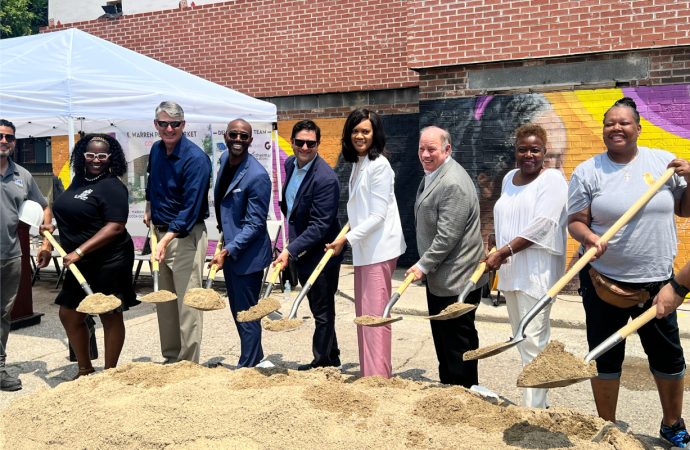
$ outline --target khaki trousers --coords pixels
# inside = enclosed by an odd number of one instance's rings
[[[173,362],[184,360],[199,363],[203,324],[203,312],[184,305],[183,300],[186,290],[202,287],[203,271],[207,249],[207,234],[205,224],[196,224],[187,237],[173,239],[166,248],[165,260],[160,263],[159,288],[163,290],[169,290],[177,295],[177,300],[156,305],[162,354],[166,361]],[[166,234],[157,232],[158,239],[162,238]]]

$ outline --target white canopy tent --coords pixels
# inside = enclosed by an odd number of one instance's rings
[[[272,161],[278,152],[276,131],[271,132],[271,124],[277,121],[277,110],[275,105],[232,90],[76,29],[70,29],[43,34],[0,40],[0,54],[4,57],[0,70],[0,117],[12,121],[17,128],[17,138],[57,136],[68,136],[70,152],[74,145],[75,132],[118,132],[120,136],[130,136],[129,130],[146,130],[145,134],[157,134],[153,126],[155,107],[163,100],[175,101],[183,107],[188,130],[207,129],[211,139],[222,142],[222,131],[230,120],[241,118],[261,126],[258,131],[267,142],[255,138],[251,148],[264,152],[262,161],[271,175]],[[134,151],[131,146],[136,143],[130,139],[128,143],[132,159],[151,148],[147,140]],[[276,170],[278,191],[279,196],[281,183],[280,170]],[[130,204],[130,222],[137,207]]]
[[[186,120],[191,123],[225,123],[239,116],[251,122],[277,122],[276,105],[261,101],[198,77],[77,29],[69,29],[61,31],[24,37],[0,40],[0,52],[3,56],[3,63],[0,69],[0,116],[12,120],[17,127],[17,137],[68,135],[74,136],[75,125],[87,132],[100,130],[113,124],[120,125],[127,121],[152,121],[154,108],[163,100],[173,100],[184,107]]]

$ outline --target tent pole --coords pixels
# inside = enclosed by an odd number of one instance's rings
[[[74,137],[75,133],[74,118],[70,116],[68,119],[68,161],[71,161],[71,156],[75,143]],[[74,174],[70,163],[70,182],[74,178]]]
[[[277,123],[274,123],[273,126],[273,134],[272,132],[274,155],[276,167],[276,177],[278,197],[278,202],[282,201],[282,175],[281,170],[280,149],[278,144],[279,138],[277,127]],[[285,217],[282,217],[282,210],[281,213],[281,220],[283,220],[284,225],[281,229],[281,235],[284,246],[286,241],[285,222]]]

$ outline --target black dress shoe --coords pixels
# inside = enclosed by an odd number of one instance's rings
[[[310,363],[308,364],[299,365],[297,369],[299,371],[307,371],[313,369],[315,366]]]

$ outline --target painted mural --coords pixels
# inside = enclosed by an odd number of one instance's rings
[[[408,251],[400,260],[401,266],[415,263],[417,256],[415,243],[413,218],[411,211],[417,187],[423,175],[416,153],[419,128],[434,124],[450,130],[453,140],[453,157],[461,163],[475,180],[482,211],[482,232],[486,240],[493,227],[492,212],[494,204],[499,195],[502,177],[514,166],[513,135],[516,128],[525,123],[536,121],[548,131],[547,165],[562,170],[567,179],[579,163],[604,150],[601,134],[604,112],[619,98],[627,96],[636,100],[641,117],[642,132],[639,141],[640,145],[667,150],[682,158],[690,159],[690,85],[669,85],[614,89],[584,90],[538,94],[525,94],[448,99],[420,102],[419,114],[409,114],[398,116],[384,116],[391,162],[396,172],[396,190]],[[344,199],[350,167],[338,159],[340,135],[344,122],[343,118],[315,120],[322,128],[321,153],[340,176]],[[677,268],[690,259],[690,220],[677,218],[679,237],[679,253],[676,262]],[[295,121],[279,122],[280,147],[283,158],[293,153],[289,141],[291,128]],[[570,255],[575,255],[577,248],[576,242],[570,239],[568,249]],[[344,203],[341,203],[341,217],[345,220]]]

